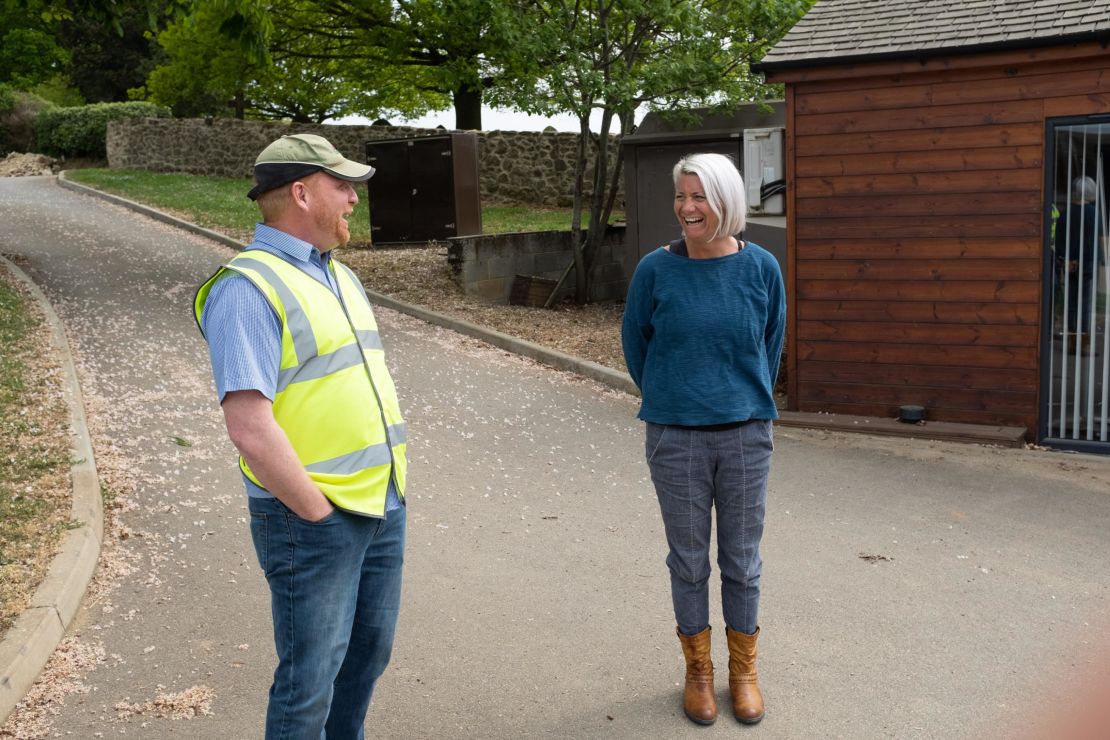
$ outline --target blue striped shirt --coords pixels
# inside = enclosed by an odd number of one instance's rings
[[[259,289],[249,279],[227,270],[213,286],[203,309],[201,323],[208,344],[214,378],[220,403],[229,392],[244,390],[257,390],[273,402],[276,392],[281,353],[281,324],[277,313]],[[331,251],[322,254],[313,245],[259,222],[256,226],[254,240],[244,251],[261,250],[284,259],[326,286],[338,295],[338,290],[328,266],[331,259]],[[271,497],[270,493],[243,475],[248,495],[254,497]],[[386,505],[387,511],[399,508],[401,502],[390,479]]]

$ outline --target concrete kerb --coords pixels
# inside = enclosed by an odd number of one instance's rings
[[[639,391],[629,375],[587,360],[544,347],[482,326],[431,311],[422,307],[403,302],[368,289],[367,293],[372,302],[442,327],[479,339],[504,350],[527,357],[557,369],[578,374],[619,390],[639,396]],[[237,249],[242,249],[244,245],[229,237],[126,199],[66,180],[64,171],[58,175],[58,183],[64,187],[112,202],[152,217],[164,223],[179,227]]]
[[[183,229],[241,250],[244,245],[240,242],[217,232],[196,225],[142,204],[83,185],[74,182],[66,178],[66,171],[58,173],[57,180],[58,184],[67,189],[100,198],[143,214],[161,222]]]
[[[54,344],[61,357],[63,388],[70,414],[72,463],[70,468],[72,487],[71,521],[80,525],[65,532],[60,550],[54,557],[30,604],[0,642],[0,725],[4,722],[35,681],[62,638],[77,612],[86,589],[96,568],[103,538],[103,512],[100,485],[75,368],[63,325],[44,294],[22,270],[5,258],[0,257],[0,262],[26,286],[43,313]]]

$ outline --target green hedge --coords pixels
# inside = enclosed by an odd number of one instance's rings
[[[138,117],[170,117],[169,109],[152,103],[135,101],[116,103],[99,103],[81,106],[56,108],[42,111],[35,122],[37,148],[42,153],[57,157],[86,157],[100,159],[106,158],[106,133],[108,121],[121,118]]]
[[[32,93],[14,90],[8,85],[0,84],[0,157],[12,152],[35,152],[35,122],[40,112],[44,109],[54,107],[52,103]]]

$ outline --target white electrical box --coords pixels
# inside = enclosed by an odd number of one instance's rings
[[[743,133],[743,176],[746,192],[749,214],[776,215],[785,215],[785,181],[783,145],[784,127],[746,129]]]

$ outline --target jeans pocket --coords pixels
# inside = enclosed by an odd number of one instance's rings
[[[645,453],[646,461],[650,464],[661,446],[667,430],[666,425],[657,424],[649,422],[647,425],[645,447]]]
[[[261,513],[250,512],[250,531],[257,559],[263,572],[267,572],[268,559],[267,555],[268,551],[268,520],[266,515]]]
[[[330,513],[320,520],[312,521],[303,518],[293,514],[297,521],[311,527],[317,527],[326,526],[337,521],[339,513],[339,510],[336,506]]]

